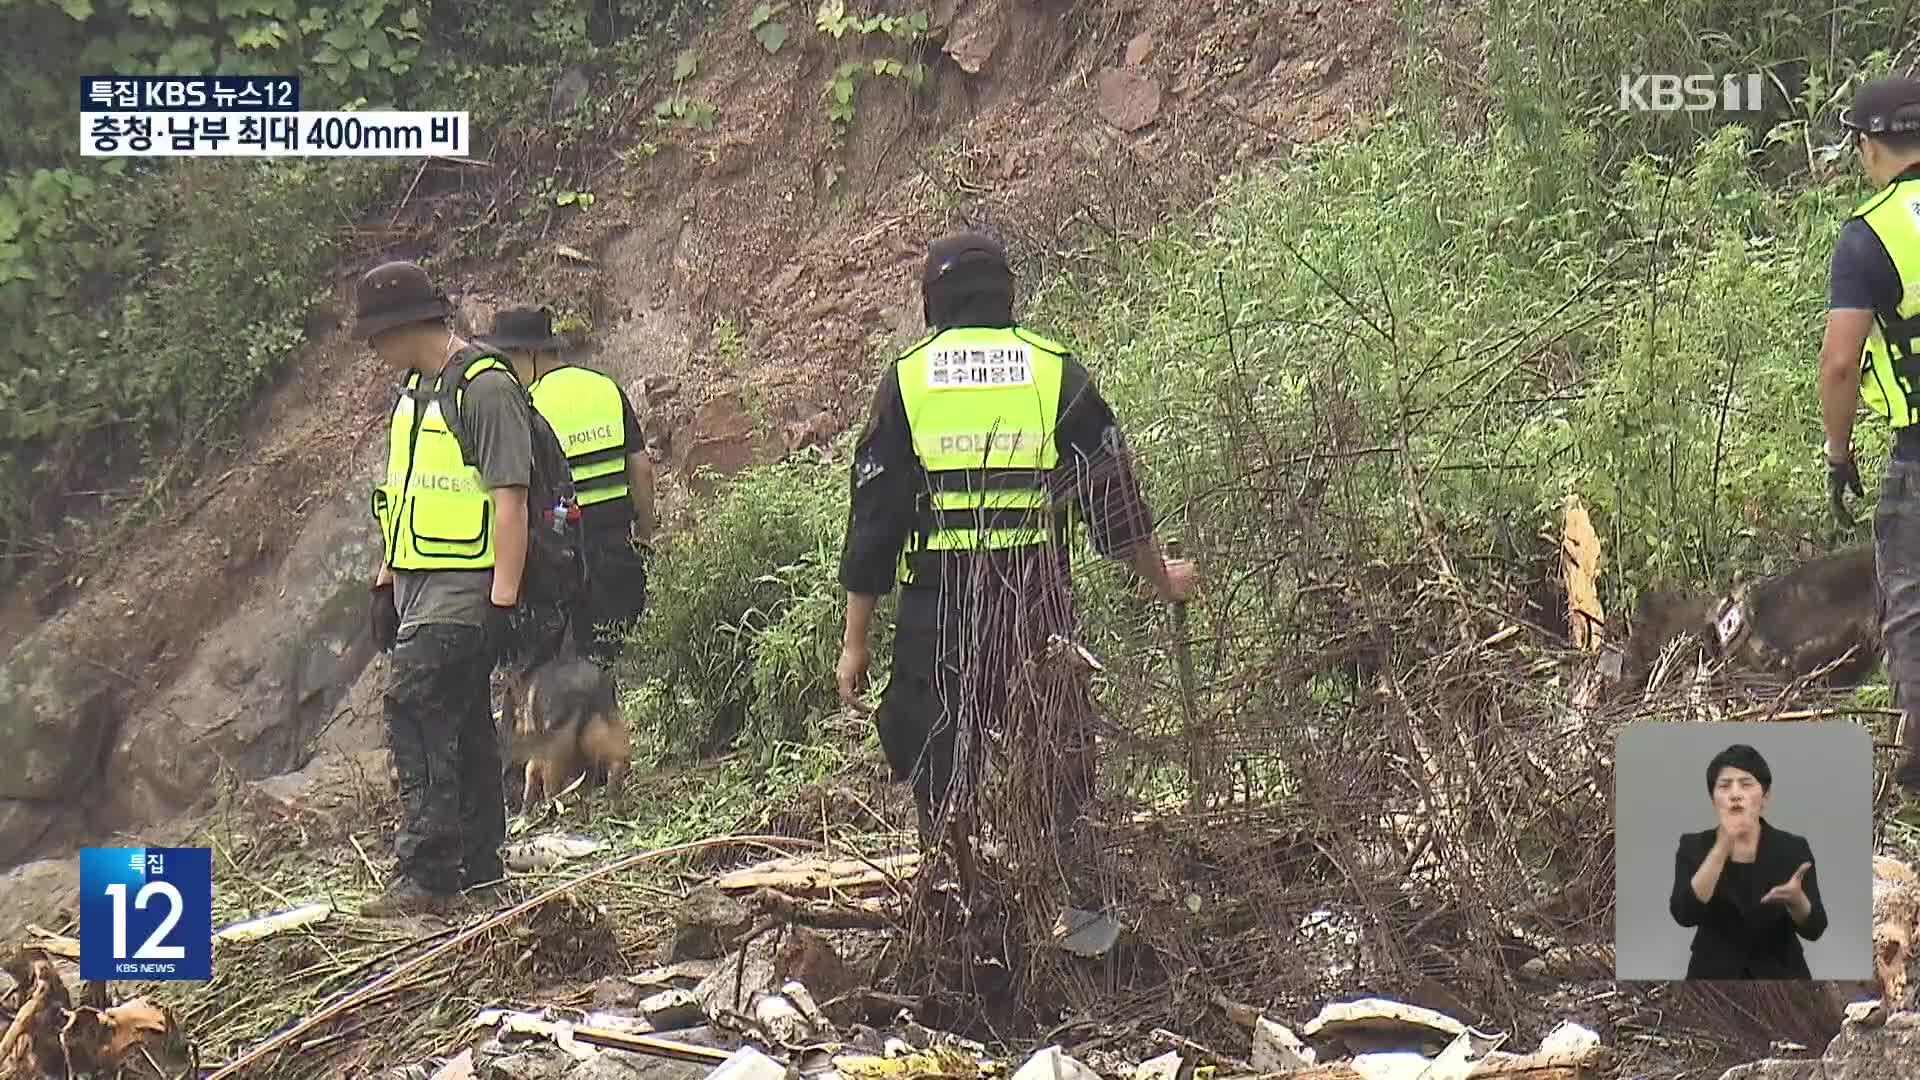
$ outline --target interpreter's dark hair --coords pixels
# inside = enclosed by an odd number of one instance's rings
[[[1706,767],[1706,785],[1710,796],[1719,774],[1724,769],[1730,767],[1740,769],[1754,776],[1765,792],[1770,791],[1772,776],[1766,761],[1754,747],[1746,744],[1734,744],[1721,751],[1712,758]]]

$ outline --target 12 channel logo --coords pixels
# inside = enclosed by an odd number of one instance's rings
[[[81,978],[88,981],[131,980],[211,980],[211,856],[209,847],[178,848],[81,848],[80,903]]]

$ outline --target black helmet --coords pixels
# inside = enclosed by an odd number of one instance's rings
[[[1920,80],[1908,75],[1893,75],[1865,83],[1855,93],[1851,107],[1842,111],[1839,121],[1844,129],[1873,136],[1920,132]]]
[[[941,281],[958,268],[964,267],[970,271],[987,271],[1011,277],[1004,248],[996,239],[978,231],[961,231],[940,237],[929,246],[923,270],[923,289]]]

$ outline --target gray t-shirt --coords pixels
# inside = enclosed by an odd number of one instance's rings
[[[498,370],[481,373],[468,384],[462,397],[461,418],[478,453],[482,482],[488,489],[528,485],[531,471],[531,433],[524,390],[511,378]],[[395,571],[395,597],[401,632],[420,624],[451,624],[482,627],[491,601],[492,570]]]

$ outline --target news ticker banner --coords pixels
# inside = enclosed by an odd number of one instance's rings
[[[302,111],[298,76],[88,76],[81,79],[80,136],[83,157],[370,157],[467,156],[469,149],[469,113],[461,111]]]
[[[210,847],[172,847],[168,848],[82,848],[80,852],[80,978],[90,981],[133,980],[210,980],[213,938]]]

